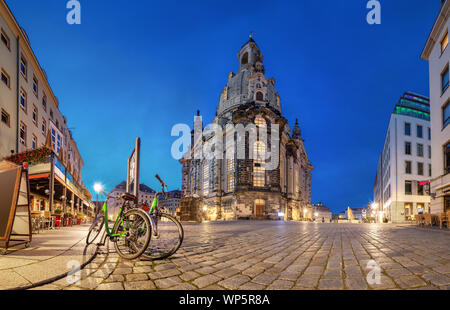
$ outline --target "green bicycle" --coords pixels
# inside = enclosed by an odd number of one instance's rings
[[[95,241],[104,227],[106,235],[99,244],[104,245],[107,237],[112,241],[117,252],[120,256],[126,259],[135,259],[142,255],[148,247],[151,237],[151,226],[150,221],[146,213],[142,210],[136,209],[134,204],[135,198],[133,195],[126,193],[121,196],[123,203],[120,208],[112,229],[109,227],[107,202],[105,202],[102,208],[104,214],[97,217],[90,227],[89,232],[86,238],[86,243],[89,245]]]
[[[157,173],[155,176],[162,186],[162,191],[157,193],[156,194],[151,207],[142,204],[141,207],[146,212],[151,223],[152,231],[152,236],[148,248],[142,255],[143,258],[154,260],[164,259],[174,254],[180,247],[184,238],[184,231],[182,226],[178,220],[173,216],[167,213],[161,212],[158,203],[158,195],[165,195],[165,189],[167,186]]]

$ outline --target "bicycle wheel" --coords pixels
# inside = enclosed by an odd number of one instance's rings
[[[151,215],[154,221],[154,227],[151,240],[147,249],[142,255],[142,257],[153,260],[166,258],[174,254],[180,247],[184,238],[184,231],[179,221],[174,217],[165,213],[160,213],[157,215]]]
[[[113,237],[114,246],[118,254],[125,259],[134,259],[142,255],[142,254],[146,249],[150,241],[151,235],[151,225],[147,215],[144,211],[133,209],[125,212],[122,216],[123,221],[121,221],[114,229],[113,234],[124,234],[123,236]]]
[[[95,239],[97,238],[101,231],[104,225],[104,216],[100,216],[95,219],[90,228],[88,234],[86,238],[86,244],[89,245],[94,242]]]

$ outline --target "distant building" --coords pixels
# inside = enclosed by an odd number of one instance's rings
[[[432,196],[430,209],[431,213],[438,214],[445,211],[450,211],[450,125],[450,104],[449,97],[450,93],[449,86],[449,69],[450,53],[448,45],[449,41],[449,37],[448,30],[450,26],[449,18],[450,14],[450,1],[442,1],[440,11],[423,50],[421,57],[429,62],[429,80],[431,115],[431,143],[433,151],[432,156],[433,167],[430,187]]]
[[[161,197],[159,201],[159,206],[162,211],[170,214],[175,216],[176,214],[176,209],[178,206],[180,202],[182,196],[182,192],[179,190],[176,190],[168,192],[166,198]]]
[[[391,114],[383,149],[378,163],[374,189],[374,199],[377,209],[377,215],[378,221],[386,219],[390,222],[403,222],[413,220],[416,213],[423,212],[429,212],[430,202],[430,197],[426,192],[424,182],[431,179],[431,145],[430,108],[428,98],[417,94],[406,92],[399,100]]]
[[[329,222],[331,221],[333,216],[332,213],[326,206],[322,205],[322,203],[318,203],[312,206],[312,212],[313,220],[317,222]]]
[[[123,181],[111,190],[108,194],[108,213],[110,220],[116,217],[118,211],[120,206],[122,205],[123,201],[114,199],[115,198],[120,198],[126,191],[126,181]],[[151,205],[156,192],[152,189],[144,184],[139,184],[139,197],[138,203],[142,204]]]
[[[351,212],[353,215],[354,219],[362,219],[363,217],[363,208],[351,208]],[[345,218],[349,218],[348,214],[348,210],[346,210],[345,213]]]

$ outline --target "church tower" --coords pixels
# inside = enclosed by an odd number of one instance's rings
[[[221,127],[223,132],[203,135],[201,141],[206,143],[214,137],[227,143],[230,137],[237,137],[237,131],[226,131],[226,124],[235,125],[231,128],[250,128],[254,126],[266,132],[267,138],[258,133],[256,140],[240,136],[240,144],[236,142],[230,146],[225,144],[223,158],[207,159],[192,159],[180,161],[183,165],[183,195],[201,200],[195,210],[201,210],[201,214],[193,217],[211,220],[231,220],[241,218],[299,220],[312,212],[304,212],[310,208],[310,185],[312,166],[307,156],[298,121],[292,131],[282,114],[279,94],[275,88],[275,80],[265,76],[264,57],[251,34],[249,40],[243,45],[238,53],[238,72],[229,74],[227,84],[221,92],[214,119],[212,123]],[[238,152],[242,153],[244,149],[245,158],[237,157]],[[250,158],[250,150],[256,152],[257,156]],[[224,155],[229,153],[234,154],[234,158],[229,158]],[[272,163],[275,157],[275,163],[269,166],[265,164]],[[199,146],[196,142],[192,150]],[[271,131],[276,127],[280,131]],[[217,138],[216,134],[224,135]]]

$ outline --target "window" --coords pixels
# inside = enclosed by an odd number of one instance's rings
[[[10,79],[8,74],[3,70],[1,72],[1,79],[4,84],[8,87],[10,87]]]
[[[262,128],[266,127],[266,122],[264,118],[260,116],[257,116],[255,119],[255,125],[260,128]]]
[[[227,159],[227,191],[230,192],[234,191],[235,186],[234,169],[235,162],[234,159]]]
[[[428,128],[428,140],[431,140],[431,130],[432,129]]]
[[[447,46],[449,41],[448,34],[448,29],[447,31],[441,40],[441,53],[443,53]]]
[[[37,97],[38,95],[38,81],[36,77],[34,75],[33,77],[33,92],[34,92]]]
[[[423,138],[423,126],[419,125],[417,125],[417,137],[419,138]]]
[[[262,92],[258,91],[257,93],[256,91],[256,100],[258,101],[262,101],[264,100],[264,96]]]
[[[54,117],[53,111],[51,108],[50,113],[50,118],[53,119]]]
[[[228,179],[227,179],[228,181],[227,186],[228,192],[230,192],[234,191],[235,183],[234,175],[235,174],[232,173],[228,174]]]
[[[450,143],[444,147],[444,151],[445,167],[444,167],[446,175],[448,173],[450,173]]]
[[[1,40],[5,45],[9,50],[10,48],[10,40],[9,38],[3,29],[1,29]]]
[[[26,92],[22,89],[20,91],[20,105],[22,109],[26,112],[27,108],[27,96]]]
[[[424,174],[424,170],[423,172],[424,167],[423,163],[419,163],[421,162],[417,163],[417,169],[418,173],[416,174],[423,176]]]
[[[37,147],[37,139],[35,135],[33,135],[32,138],[32,149],[36,149]]]
[[[428,157],[430,160],[432,155],[431,154],[431,146],[428,146]]]
[[[19,141],[21,144],[26,146],[26,126],[25,124],[21,122],[20,125]]]
[[[37,126],[38,122],[38,111],[37,107],[33,105],[33,108],[32,119],[36,126]]]
[[[43,134],[46,135],[47,128],[46,121],[45,119],[42,119],[42,124],[41,129]]]
[[[422,157],[424,156],[423,151],[423,145],[421,144],[417,144],[417,156]]]
[[[23,75],[25,78],[26,80],[27,76],[27,62],[23,56],[21,56],[20,67],[20,71]]]
[[[429,177],[432,177],[432,165],[430,164],[428,164],[428,173]]]
[[[405,161],[405,173],[407,174],[411,174],[412,172],[412,168],[411,170],[412,165],[411,161]]]
[[[241,61],[241,65],[244,65],[248,63],[248,53],[246,52],[243,56]]]
[[[406,123],[405,122],[404,133],[406,136],[410,136],[411,134],[411,125],[410,123]]]
[[[44,93],[42,100],[42,104],[44,111],[46,111],[47,103],[47,98],[45,94]]]
[[[445,106],[444,106],[442,110],[443,110],[442,115],[443,113],[443,127],[445,128],[450,122],[450,101],[448,102],[447,102]]]
[[[1,122],[5,124],[9,127],[10,127],[10,115],[3,109],[1,109]]]
[[[412,195],[412,182],[410,181],[405,181],[405,195]]]
[[[254,158],[253,179],[253,185],[256,187],[263,187],[265,184],[265,168],[263,165],[265,162],[265,145],[264,143],[260,141],[256,141],[254,144]]]
[[[62,144],[62,138],[59,132],[55,128],[51,127],[51,133],[52,147],[55,153],[60,154],[60,152]]]
[[[203,167],[203,195],[206,196],[209,194],[209,167],[208,162],[205,161]]]
[[[405,154],[407,155],[411,155],[411,143],[409,142],[405,142]]]
[[[446,91],[449,85],[449,68],[447,64],[446,70],[445,68],[441,75],[441,80],[442,94]]]
[[[424,195],[424,185],[420,185],[418,182],[417,186],[418,184],[417,190],[417,194],[420,195]]]

